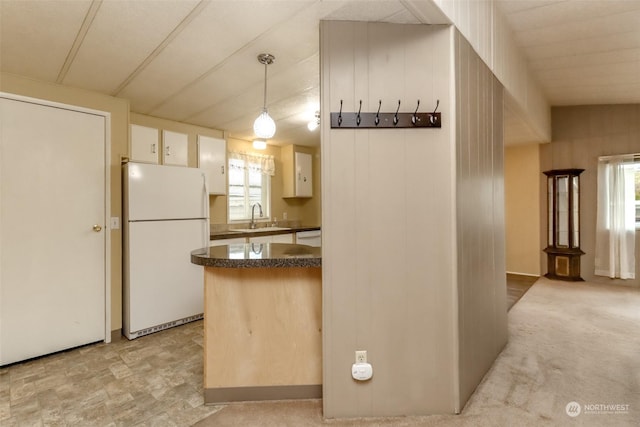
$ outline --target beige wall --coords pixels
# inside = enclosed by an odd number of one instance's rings
[[[632,286],[640,286],[640,275],[633,280],[616,280],[594,275],[597,180],[597,160],[599,156],[634,153],[640,153],[640,104],[632,105],[600,105],[590,106],[556,107],[552,108],[553,138],[552,143],[541,146],[541,172],[549,169],[582,168],[586,170],[580,175],[580,203],[581,249],[586,253],[581,258],[581,277],[585,280],[602,283],[611,283]],[[546,201],[541,206],[540,214],[541,228],[547,230]],[[636,266],[640,265],[640,233],[636,233]],[[546,255],[541,253],[540,258],[541,270],[546,274]],[[546,247],[546,235],[543,231],[540,235],[540,247]],[[541,177],[540,184],[544,188],[545,182]]]
[[[540,244],[540,233],[541,225],[540,211],[541,195],[540,180],[542,175],[540,169],[540,148],[538,144],[528,144],[505,147],[505,193],[506,239],[506,271],[511,273],[540,276],[540,257],[542,248]]]
[[[455,30],[456,134],[456,218],[458,346],[459,362],[459,405],[455,410],[460,411],[493,363],[507,341],[507,320],[504,227],[505,220],[504,205],[503,102],[503,87],[461,34]]]
[[[10,74],[2,73],[0,77],[0,91],[46,100],[108,112],[111,116],[110,195],[111,217],[121,217],[121,179],[120,164],[122,156],[126,157],[128,150],[128,139],[129,105],[128,101],[80,89],[65,87],[60,85],[33,80]],[[111,230],[111,330],[119,330],[122,325],[122,239],[121,230]]]

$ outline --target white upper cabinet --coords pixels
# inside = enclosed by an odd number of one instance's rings
[[[208,190],[210,194],[215,194],[222,195],[226,194],[226,140],[206,136],[198,135],[198,167],[206,171],[208,182]]]
[[[159,133],[158,129],[132,124],[130,127],[130,140],[131,144],[130,157],[132,161],[159,164]]]
[[[163,164],[167,165],[188,166],[188,135],[186,134],[163,130]]]
[[[296,152],[294,158],[296,175],[295,178],[296,180],[295,197],[311,197],[313,192],[312,189],[312,156],[309,154],[300,152]]]
[[[283,177],[283,197],[287,198],[298,197],[313,197],[312,167],[312,155],[304,152],[298,151],[294,145],[282,147]]]

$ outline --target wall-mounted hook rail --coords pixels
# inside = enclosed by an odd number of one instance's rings
[[[418,100],[415,111],[406,113],[400,112],[401,100],[398,101],[398,105],[395,112],[388,113],[380,112],[382,101],[379,100],[378,110],[374,113],[362,112],[362,100],[359,101],[359,107],[357,112],[343,112],[343,100],[340,100],[340,108],[339,112],[332,112],[330,115],[332,129],[352,129],[413,128],[441,128],[441,113],[435,111],[439,105],[439,100],[437,100],[436,109],[432,112],[422,113],[418,112],[420,104],[420,100]]]

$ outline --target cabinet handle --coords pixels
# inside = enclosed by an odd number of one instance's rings
[[[170,156],[171,155],[170,151],[170,147],[168,144],[166,147],[166,156]]]
[[[155,154],[156,152],[156,145],[155,143],[151,145],[151,153]]]
[[[224,165],[222,165],[221,168],[221,174],[225,175],[224,174],[225,172],[224,171]]]

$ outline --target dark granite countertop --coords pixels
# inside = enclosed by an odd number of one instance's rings
[[[298,267],[321,267],[321,248],[294,244],[272,243],[241,243],[235,244],[209,247],[195,250],[191,252],[191,263],[208,267],[229,268],[275,268]]]
[[[290,228],[272,227],[261,227],[250,231],[229,229],[230,230],[214,231],[210,232],[210,240],[219,240],[243,237],[250,237],[263,236],[294,233],[298,232],[320,230],[320,226],[295,226]]]

